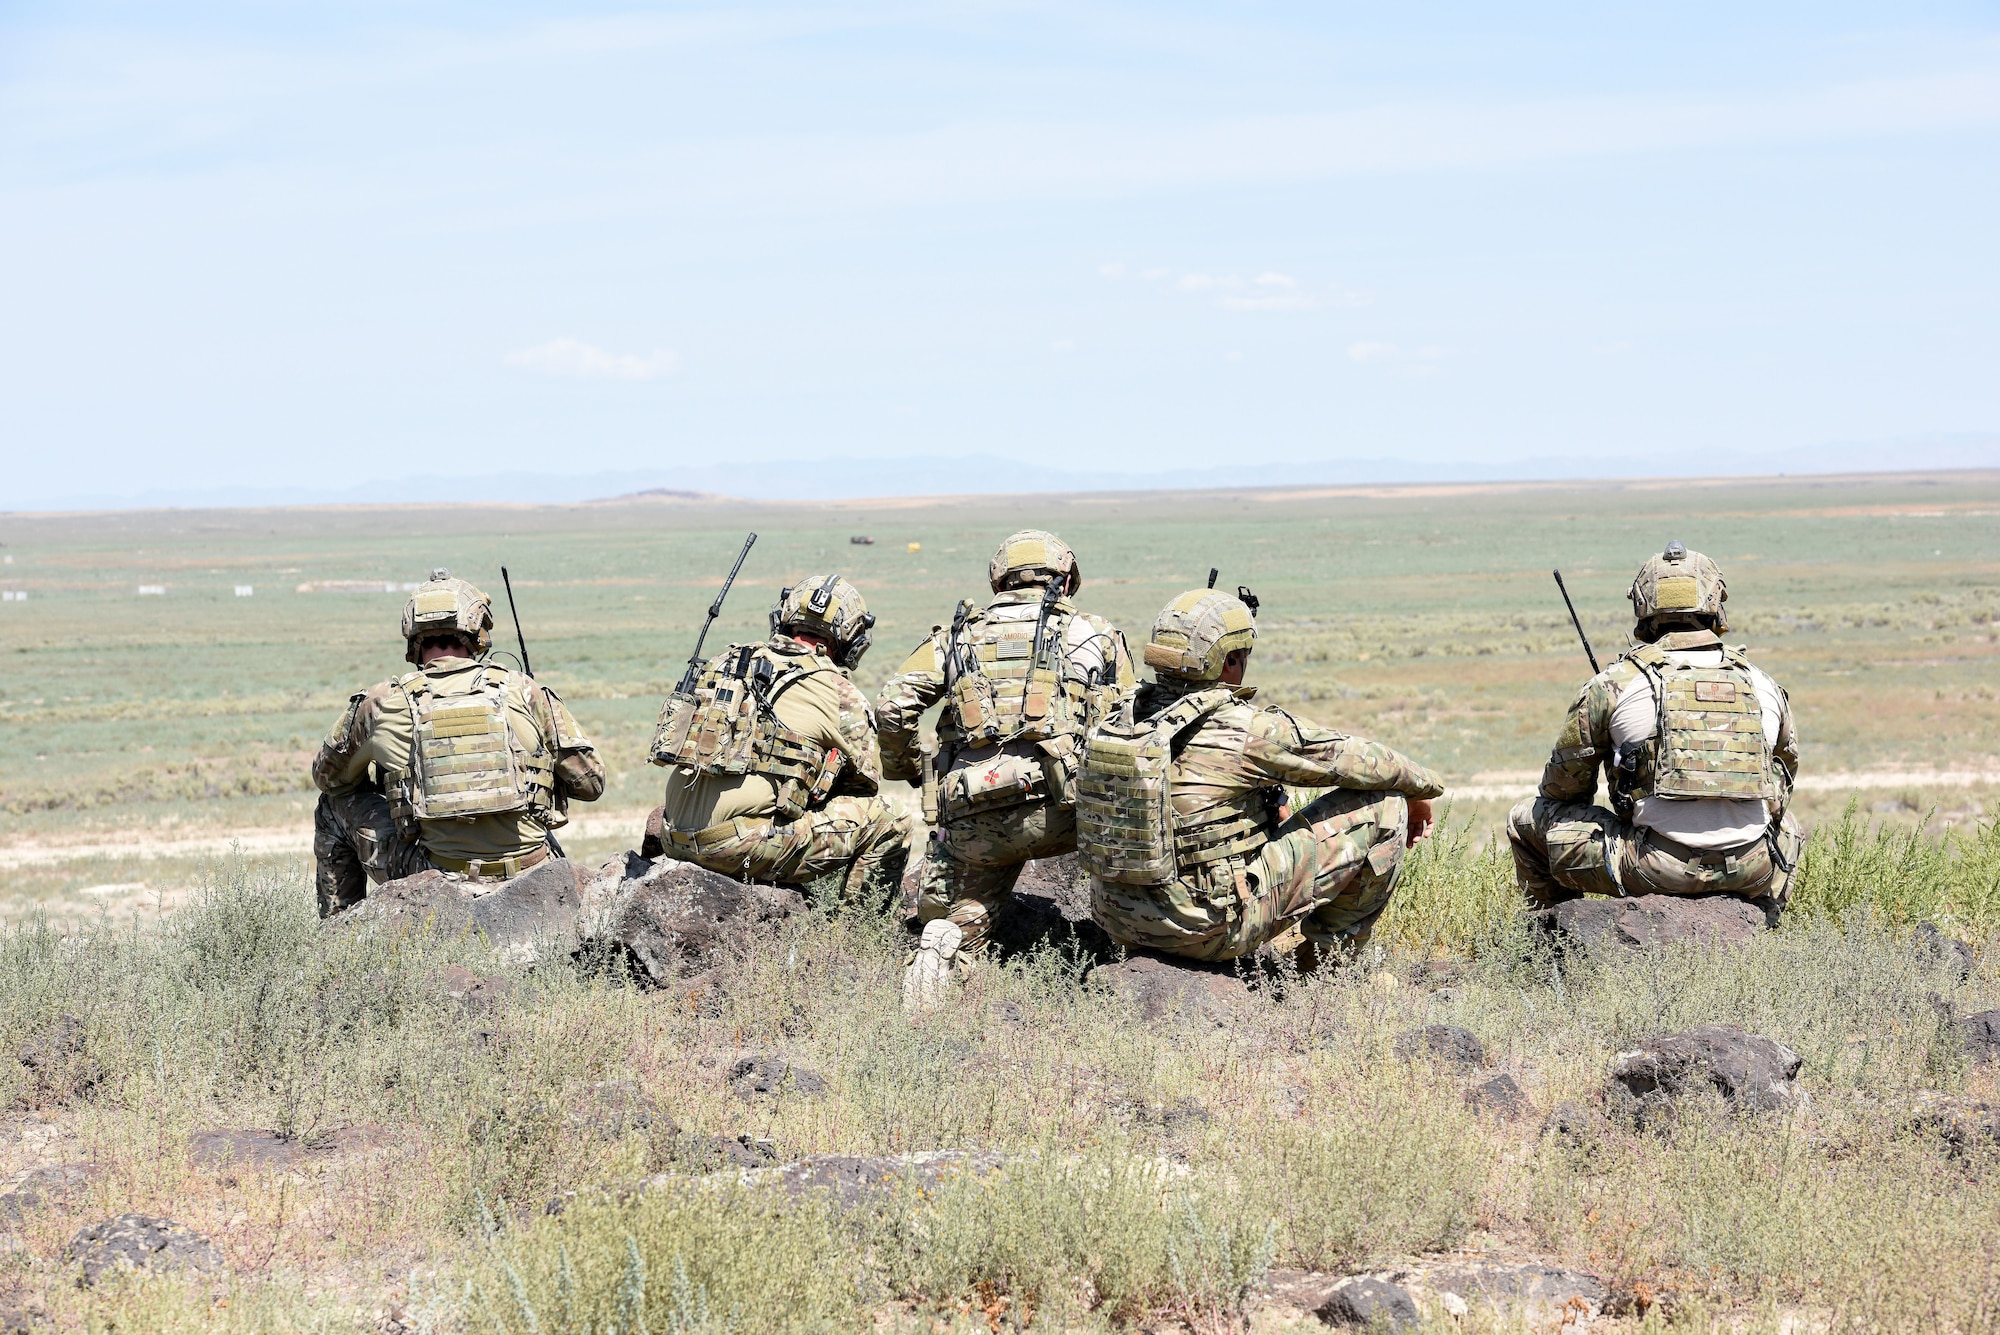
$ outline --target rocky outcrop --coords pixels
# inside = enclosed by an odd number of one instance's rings
[[[1220,1028],[1232,1024],[1250,998],[1245,982],[1225,966],[1176,961],[1149,955],[1135,955],[1123,961],[1091,970],[1088,981],[1135,1006],[1141,1020],[1149,1024],[1177,1018]]]
[[[1958,1019],[1956,1024],[1968,1057],[1977,1064],[1989,1064],[2000,1060],[2000,1010],[1988,1010]]]
[[[726,1074],[730,1089],[737,1098],[747,1100],[775,1100],[788,1096],[817,1097],[825,1092],[825,1080],[815,1071],[795,1064],[783,1056],[753,1056],[740,1057]]]
[[[1560,947],[1587,950],[1613,947],[1636,949],[1657,948],[1677,943],[1732,945],[1750,941],[1775,924],[1761,907],[1730,896],[1674,896],[1653,894],[1621,899],[1593,897],[1564,902],[1531,915],[1538,932]]]
[[[1486,1055],[1483,1045],[1475,1035],[1460,1027],[1442,1024],[1432,1024],[1401,1033],[1392,1045],[1396,1057],[1406,1061],[1422,1059],[1467,1068],[1477,1068],[1486,1065]]]
[[[1799,1055],[1783,1045],[1732,1026],[1704,1025],[1682,1033],[1644,1040],[1638,1049],[1618,1055],[1612,1067],[1606,1096],[1610,1107],[1644,1126],[1666,1118],[1680,1098],[1701,1091],[1714,1091],[1734,1110],[1748,1112],[1780,1110],[1792,1106],[1800,1097],[1794,1083],[1803,1062]]]
[[[575,946],[581,897],[577,869],[568,859],[550,858],[503,884],[474,882],[432,869],[372,888],[365,899],[328,919],[330,924],[355,925],[376,924],[401,930],[426,930],[452,935],[475,931],[507,961],[526,964],[567,955]]]
[[[629,852],[601,867],[584,889],[579,933],[585,950],[619,955],[629,962],[631,975],[644,985],[663,988],[698,977],[747,947],[755,936],[772,934],[788,919],[806,910],[805,899],[796,889],[740,882],[691,864],[662,857],[649,862]]]
[[[209,1239],[170,1219],[136,1214],[126,1214],[79,1231],[66,1250],[66,1259],[81,1266],[80,1282],[88,1287],[120,1273],[214,1272],[224,1268],[224,1257]]]
[[[1575,1330],[1586,1325],[1603,1310],[1608,1290],[1595,1276],[1538,1261],[1477,1256],[1412,1262],[1392,1268],[1346,1276],[1279,1270],[1270,1272],[1248,1295],[1245,1312],[1251,1332],[1310,1329],[1314,1325],[1358,1330],[1415,1331],[1427,1322],[1445,1330],[1464,1323],[1475,1312],[1480,1314],[1471,1329]]]
[[[907,1193],[928,1195],[953,1181],[967,1177],[983,1177],[1002,1170],[1007,1157],[997,1152],[946,1149],[890,1156],[819,1155],[774,1167],[742,1169],[738,1178],[743,1184],[773,1187],[796,1199],[819,1193],[827,1196],[838,1209],[850,1210],[886,1202]]]

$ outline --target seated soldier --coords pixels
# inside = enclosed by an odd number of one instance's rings
[[[1714,561],[1675,542],[1643,565],[1627,594],[1635,611],[1635,646],[1588,682],[1573,705],[1545,769],[1538,796],[1513,808],[1508,830],[1519,882],[1531,904],[1545,906],[1586,895],[1726,894],[1757,902],[1771,915],[1781,911],[1803,836],[1786,809],[1800,761],[1787,698],[1776,682],[1724,642],[1726,585]],[[1611,809],[1593,805],[1600,768],[1606,773]]]
[[[1195,589],[1176,598],[1158,616],[1142,658],[1157,680],[1141,686],[1130,708],[1099,725],[1089,736],[1078,798],[1079,854],[1092,879],[1092,916],[1115,939],[1129,946],[1212,961],[1242,957],[1296,924],[1303,941],[1295,957],[1304,970],[1359,949],[1389,902],[1406,848],[1428,832],[1431,799],[1444,790],[1436,774],[1386,746],[1312,725],[1277,707],[1250,704],[1255,689],[1241,686],[1255,637],[1253,604],[1217,591]]]
[[[733,645],[706,664],[691,695],[671,695],[663,708],[650,758],[669,768],[664,805],[650,823],[646,849],[743,880],[803,886],[880,909],[897,898],[908,854],[911,818],[880,795],[881,764],[868,701],[846,676],[868,649],[873,619],[856,587],[836,575],[812,577],[781,593],[767,643]]]
[[[322,795],[315,812],[316,880],[322,917],[363,900],[369,887],[432,867],[473,882],[477,891],[494,887],[551,856],[551,831],[565,824],[567,800],[595,801],[603,792],[606,772],[593,747],[559,697],[529,676],[491,661],[491,600],[473,585],[437,568],[412,597],[402,616],[407,660],[419,669],[356,694],[320,749],[311,770]]]

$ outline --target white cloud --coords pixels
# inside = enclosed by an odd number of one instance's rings
[[[540,374],[586,379],[651,380],[678,370],[679,355],[672,350],[656,349],[644,355],[611,353],[570,336],[562,336],[539,345],[509,354],[505,361],[510,365]]]
[[[1274,272],[1267,272],[1257,276],[1252,281],[1253,285],[1263,288],[1295,289],[1298,285],[1297,280],[1288,275]]]
[[[1380,341],[1359,341],[1349,345],[1346,351],[1350,360],[1359,363],[1384,364],[1406,378],[1421,379],[1434,375],[1439,368],[1438,363],[1453,355],[1453,349],[1435,344],[1407,349],[1398,344]]]
[[[1074,351],[1077,345],[1074,339],[1063,338],[1052,341],[1049,346],[1051,351],[1060,354]]]
[[[1356,362],[1368,362],[1394,359],[1401,355],[1401,350],[1397,345],[1385,342],[1361,341],[1349,345],[1346,352],[1349,359]]]

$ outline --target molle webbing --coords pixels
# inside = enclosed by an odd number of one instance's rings
[[[735,776],[754,774],[770,779],[777,786],[779,815],[794,820],[821,794],[816,791],[834,753],[776,719],[773,704],[784,690],[825,668],[792,666],[773,672],[774,659],[756,646],[733,646],[705,667],[691,695],[671,694],[663,706],[649,757],[654,764],[680,766],[708,775]]]
[[[1228,855],[1225,846],[1241,836],[1228,821],[1223,839],[1211,844],[1205,837],[1212,827],[1198,826],[1188,830],[1185,855],[1172,803],[1171,776],[1175,739],[1234,698],[1227,688],[1192,693],[1150,721],[1107,720],[1090,733],[1077,789],[1078,850],[1084,869],[1103,882],[1140,886],[1164,884],[1178,877],[1182,863],[1195,864]]]
[[[1655,694],[1657,721],[1650,792],[1635,795],[1668,798],[1754,800],[1775,795],[1770,740],[1765,736],[1760,700],[1748,664],[1726,648],[1720,665],[1696,666],[1676,663],[1664,653],[1650,646],[1630,656],[1650,678]]]
[[[1065,674],[1066,636],[1071,613],[1058,610],[1049,616],[1043,635],[1042,657],[1034,660],[1035,620],[1001,621],[975,612],[949,648],[970,671],[960,671],[952,682],[949,702],[966,748],[1013,741],[1038,741],[1075,731],[1085,715],[1086,687]]]
[[[523,755],[509,722],[504,675],[496,682],[488,675],[496,670],[481,668],[466,691],[442,695],[424,673],[407,674],[399,683],[409,705],[413,730],[410,804],[419,820],[467,817],[545,806],[553,784],[553,763],[540,747],[533,756]]]

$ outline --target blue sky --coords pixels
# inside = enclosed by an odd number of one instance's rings
[[[217,483],[302,487],[408,475],[666,469],[757,460],[981,455],[1108,471],[1393,458],[1436,470],[1550,457],[1629,460],[1631,473],[1697,471],[1849,443],[2000,437],[2000,11],[1991,5],[958,4],[564,8],[509,4],[91,4],[0,5],[0,502]]]

